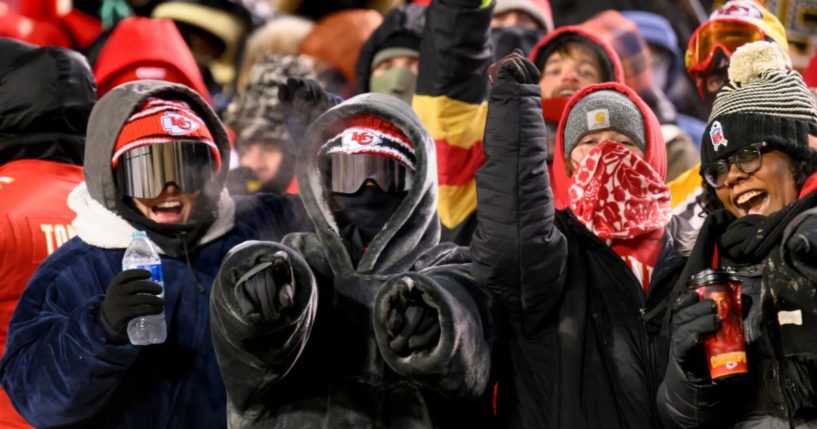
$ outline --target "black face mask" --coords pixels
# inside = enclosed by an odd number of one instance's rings
[[[353,194],[332,193],[330,197],[333,201],[334,211],[339,227],[343,230],[350,226],[357,229],[365,247],[370,242],[392,216],[406,195],[406,192],[393,193],[384,191],[376,186],[364,186]]]
[[[521,49],[526,56],[545,34],[544,30],[533,30],[512,26],[510,27],[502,27],[492,28],[490,35],[494,50],[494,62],[513,52],[516,49]]]

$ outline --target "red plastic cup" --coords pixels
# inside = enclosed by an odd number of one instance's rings
[[[748,372],[745,338],[743,328],[741,294],[742,283],[721,269],[707,269],[690,278],[689,284],[698,294],[700,300],[710,299],[715,302],[720,323],[719,329],[713,334],[705,336],[703,340],[703,346],[710,373],[711,381],[717,382],[741,376]]]

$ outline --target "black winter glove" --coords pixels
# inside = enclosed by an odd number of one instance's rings
[[[514,52],[502,58],[488,68],[488,74],[490,82],[494,86],[498,86],[505,83],[530,84],[538,84],[540,79],[540,72],[537,67],[524,56],[521,50],[517,49]]]
[[[314,119],[334,105],[334,103],[327,92],[323,90],[318,81],[306,78],[298,78],[288,77],[286,84],[278,85],[278,96],[281,103],[289,109],[291,114],[299,118],[307,125]]]
[[[398,297],[390,303],[389,317],[387,324],[387,332],[391,349],[397,354],[404,357],[416,352],[427,350],[436,346],[439,340],[441,328],[437,310],[431,307],[424,301],[422,292],[414,286],[414,280],[408,277],[400,279],[401,285]]]
[[[246,318],[256,313],[260,317],[261,323],[268,324],[274,323],[280,320],[289,308],[293,307],[294,293],[294,279],[288,256],[285,251],[278,251],[267,260],[263,260],[238,279],[235,291],[238,304],[242,313]]]
[[[817,215],[811,215],[801,222],[796,229],[789,237],[786,244],[792,259],[802,261],[809,261],[811,266],[817,268]]]
[[[687,374],[697,380],[709,379],[709,373],[702,345],[703,336],[713,333],[718,329],[720,322],[717,314],[715,302],[710,299],[700,301],[697,292],[690,291],[681,295],[674,304],[672,310],[672,351],[673,357]]]
[[[164,310],[164,299],[157,296],[162,291],[162,287],[158,284],[149,280],[152,274],[148,271],[141,269],[132,269],[120,272],[111,282],[107,288],[105,296],[100,306],[100,310],[103,321],[114,332],[123,337],[127,337],[127,325],[130,320],[142,316],[158,314]]]

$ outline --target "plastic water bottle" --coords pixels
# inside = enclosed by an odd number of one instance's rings
[[[163,276],[160,256],[143,231],[135,231],[132,236],[132,240],[125,252],[122,264],[123,270],[134,269],[143,269],[151,272],[151,281],[155,282],[162,286],[162,290],[158,296],[163,298],[164,294]],[[135,345],[162,344],[166,339],[167,332],[164,312],[156,315],[149,315],[135,318],[129,321],[127,331],[130,342]]]

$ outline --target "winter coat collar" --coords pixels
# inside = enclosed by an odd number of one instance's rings
[[[68,196],[68,207],[77,214],[73,224],[79,238],[88,244],[96,247],[108,249],[124,249],[129,245],[135,228],[118,214],[104,207],[90,195],[86,183],[82,181]],[[235,219],[235,203],[225,190],[221,193],[218,205],[218,213],[216,219],[198,243],[199,245],[214,241],[228,232],[233,228]],[[157,247],[159,253],[164,253],[161,249]]]

